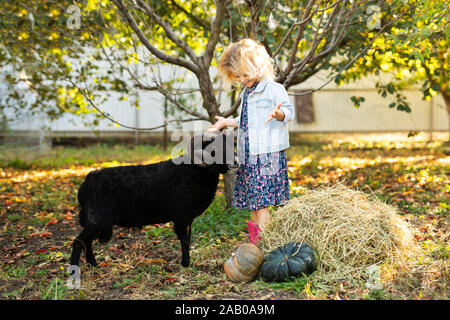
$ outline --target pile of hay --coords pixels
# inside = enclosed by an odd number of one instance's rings
[[[407,224],[396,213],[395,208],[381,201],[373,194],[369,195],[359,191],[352,190],[339,183],[334,186],[323,187],[313,190],[307,190],[300,196],[292,199],[283,207],[277,210],[262,233],[261,249],[265,254],[291,241],[305,242],[309,244],[317,254],[318,262],[318,271],[315,275],[314,282],[319,287],[325,287],[340,280],[344,280],[355,285],[355,281],[366,279],[366,267],[387,263],[395,265],[403,263],[415,250],[414,240]]]

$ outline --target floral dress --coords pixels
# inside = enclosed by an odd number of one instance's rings
[[[248,126],[247,98],[250,93],[254,91],[258,83],[256,83],[251,87],[246,89],[243,99],[239,130],[241,130],[241,141],[238,141],[238,147],[243,146],[244,163],[240,164],[236,174],[236,176],[232,206],[253,211],[268,207],[270,205],[278,205],[282,204],[289,199],[289,185],[286,154],[284,150],[282,151],[256,155],[250,155],[249,149]],[[270,121],[279,121],[275,119]]]

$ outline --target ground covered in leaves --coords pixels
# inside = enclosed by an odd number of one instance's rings
[[[435,135],[431,143],[425,133],[408,138],[406,133],[395,134],[361,135],[300,135],[292,138],[288,154],[289,177],[292,196],[300,194],[306,189],[339,181],[352,188],[367,192],[375,192],[379,198],[396,207],[401,217],[411,224],[414,236],[421,251],[408,267],[383,269],[381,279],[384,289],[369,291],[362,282],[357,288],[343,281],[328,290],[318,290],[309,277],[294,279],[285,283],[271,284],[258,279],[250,284],[236,284],[228,281],[223,270],[223,263],[241,243],[247,242],[246,221],[251,216],[250,212],[236,209],[226,210],[222,184],[214,202],[205,213],[194,221],[192,233],[191,266],[185,269],[180,266],[180,245],[172,229],[172,224],[152,225],[139,229],[115,228],[113,238],[106,244],[94,243],[94,251],[100,266],[91,269],[81,260],[81,289],[71,289],[67,287],[69,260],[72,242],[81,229],[78,223],[77,190],[85,175],[95,168],[134,163],[151,163],[170,158],[170,148],[164,152],[157,146],[125,146],[97,145],[85,148],[56,147],[42,154],[32,152],[26,149],[0,150],[0,299],[447,299],[449,295],[449,199],[450,183],[449,178],[450,156],[446,155],[444,145],[448,135]]]

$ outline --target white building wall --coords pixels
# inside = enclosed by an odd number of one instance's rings
[[[290,130],[302,132],[320,132],[371,131],[407,131],[412,130],[416,131],[433,130],[448,130],[447,114],[442,96],[437,96],[429,101],[422,100],[422,93],[417,90],[408,90],[403,92],[410,104],[412,111],[409,113],[387,107],[393,100],[383,98],[378,94],[376,90],[346,89],[325,89],[313,94],[313,98],[315,117],[315,122],[300,124],[294,121],[290,126]],[[366,99],[359,108],[355,108],[351,100],[352,96],[362,96]],[[291,102],[295,103],[295,98],[291,96]]]
[[[440,95],[436,96],[430,101],[423,101],[421,92],[417,89],[407,90],[403,92],[411,106],[412,113],[403,112],[387,107],[393,100],[382,98],[377,92],[375,86],[375,77],[368,77],[360,81],[342,85],[338,87],[332,82],[319,91],[313,93],[315,122],[307,124],[298,124],[295,119],[289,126],[290,131],[301,132],[401,131],[448,130],[447,114],[444,101]],[[113,92],[110,101],[98,106],[116,120],[124,125],[146,128],[159,126],[164,123],[164,98],[158,91],[144,91],[140,90],[139,95],[141,108],[137,110],[132,104],[132,97],[125,101],[118,101],[119,94]],[[85,126],[79,116],[67,114],[60,119],[50,123],[41,116],[33,116],[29,115],[10,123],[9,127],[14,130],[37,130],[45,124],[49,125],[52,131],[61,132],[81,131],[88,132],[92,131],[93,127]],[[198,88],[198,82],[194,75],[182,69],[171,66],[165,66],[160,69],[162,77],[183,77],[186,81],[179,87],[185,89],[193,89]],[[297,90],[305,90],[316,89],[326,82],[327,73],[322,72],[303,83],[289,89],[289,94],[293,94]],[[130,130],[116,126],[107,119],[102,119],[96,130],[101,131],[115,131],[122,132]],[[186,122],[178,126],[174,123],[168,124],[168,130],[172,131],[178,128],[185,130],[193,130],[194,122]],[[230,105],[230,100],[226,93],[222,91],[220,95],[221,110],[226,110]],[[360,108],[355,108],[350,100],[351,96],[364,96],[367,100],[361,104]],[[190,104],[198,106],[198,110],[206,114],[202,107],[201,95],[197,92]],[[200,126],[205,129],[211,124],[204,121],[197,121],[196,128]],[[291,103],[295,105],[295,95],[290,95]],[[216,70],[211,67],[211,75],[216,76]],[[186,118],[191,116],[179,114],[178,118]],[[162,132],[164,128],[159,128],[152,132]],[[151,76],[149,72],[147,84],[151,82]],[[217,86],[217,95],[222,89]],[[86,119],[91,117],[87,114]]]
[[[357,81],[343,84],[338,87],[333,81],[327,85],[321,90],[313,93],[313,100],[315,116],[315,122],[306,124],[300,124],[293,122],[290,126],[290,131],[309,132],[335,132],[356,131],[360,132],[369,131],[418,131],[431,130],[444,131],[449,130],[448,117],[444,100],[441,94],[437,95],[430,100],[423,100],[421,91],[417,88],[405,90],[401,93],[406,96],[411,108],[411,113],[389,108],[389,104],[394,101],[393,97],[383,98],[377,91],[375,84],[381,77],[370,76]],[[318,88],[326,82],[329,75],[323,71],[303,83],[290,88],[289,93],[293,94],[296,90],[306,91]],[[365,97],[365,102],[361,103],[360,108],[355,108],[351,100],[352,96]],[[295,104],[295,97],[290,95],[291,103]],[[386,81],[388,76],[383,74],[381,81]]]

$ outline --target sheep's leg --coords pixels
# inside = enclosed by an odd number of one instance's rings
[[[82,243],[78,238],[76,238],[73,243],[72,246],[72,251],[71,260],[70,264],[78,266],[79,264],[80,257],[81,253],[84,249],[85,245],[83,241]]]
[[[95,256],[92,249],[92,243],[93,239],[90,239],[86,245],[86,262],[95,267],[98,265],[96,261]]]
[[[181,263],[183,267],[188,267],[190,263],[189,250],[190,246],[191,232],[191,223],[181,222],[175,222],[174,225],[175,233],[176,233],[179,240],[180,240],[182,253],[182,258]]]
[[[92,248],[92,243],[94,239],[98,237],[101,244],[102,243],[106,243],[111,238],[112,234],[112,227],[107,227],[103,226],[102,228],[98,227],[94,227],[92,228],[96,230],[91,233],[93,236],[87,240],[86,247],[86,262],[95,267],[98,266]]]
[[[82,251],[85,251],[86,257],[86,261],[93,266],[97,266],[94,255],[92,249],[92,241],[96,238],[97,234],[96,228],[91,225],[87,225],[77,238],[74,240],[73,245],[71,260],[71,265],[79,265],[80,256]]]

